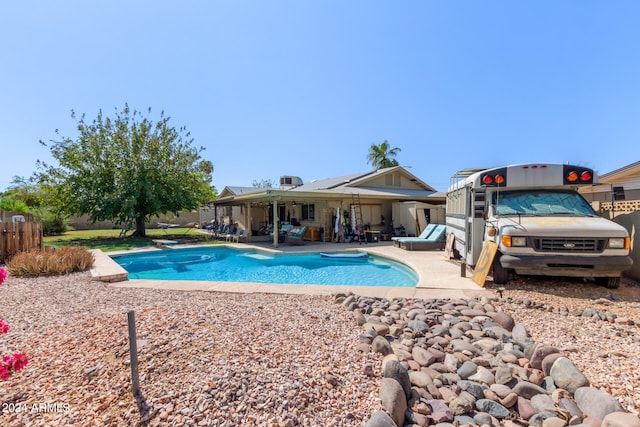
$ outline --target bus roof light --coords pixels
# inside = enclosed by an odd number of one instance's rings
[[[572,182],[576,182],[578,179],[578,175],[576,171],[570,171],[567,176],[567,181]]]
[[[584,182],[590,182],[592,178],[592,174],[588,171],[583,171],[580,176],[580,180]]]

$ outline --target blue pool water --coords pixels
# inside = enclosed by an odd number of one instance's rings
[[[417,284],[417,275],[409,268],[399,263],[382,258],[370,256],[365,258],[351,259],[325,258],[318,253],[312,254],[274,254],[263,252],[240,250],[224,247],[205,247],[177,249],[117,255],[111,255],[114,260],[128,271],[130,279],[217,281],[230,282],[248,282],[282,284],[304,284],[368,286],[413,287]]]

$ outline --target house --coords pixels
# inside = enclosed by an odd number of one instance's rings
[[[444,222],[445,194],[437,191],[401,166],[378,170],[307,182],[296,176],[281,176],[279,188],[225,187],[216,200],[212,202],[215,220],[219,222],[237,222],[241,228],[251,229],[251,241],[273,239],[277,247],[277,240],[273,235],[274,223],[277,229],[285,224],[306,226],[308,231],[305,239],[330,241],[343,238],[350,227],[358,225],[369,231],[378,233],[380,239],[387,239],[402,223],[408,235],[418,235],[428,222]],[[340,221],[335,221],[340,211]]]
[[[584,187],[579,190],[583,197],[588,200],[600,215],[613,220],[626,228],[631,238],[631,251],[630,255],[634,262],[632,267],[623,274],[635,280],[640,280],[640,234],[636,231],[640,229],[640,160],[599,176],[598,183],[590,187]]]
[[[633,163],[615,170],[598,176],[598,183],[590,187],[584,187],[579,190],[583,197],[592,204],[595,210],[604,216],[607,216],[612,219],[619,215],[640,211],[640,161]]]

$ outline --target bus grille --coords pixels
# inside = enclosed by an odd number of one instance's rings
[[[534,251],[545,252],[583,253],[598,253],[604,251],[606,240],[602,239],[578,239],[556,238],[534,238],[532,239]]]

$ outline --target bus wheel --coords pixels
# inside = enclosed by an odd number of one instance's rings
[[[510,275],[510,270],[503,267],[500,262],[500,258],[496,258],[493,264],[493,283],[501,285],[505,284],[509,281]]]
[[[609,289],[615,289],[619,287],[620,285],[620,277],[599,277],[595,278],[595,283],[600,286],[603,286]]]

